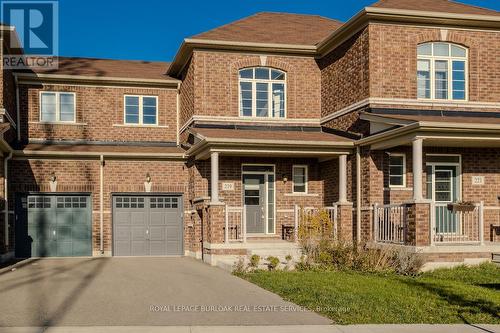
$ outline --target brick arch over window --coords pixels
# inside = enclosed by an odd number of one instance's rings
[[[231,72],[230,95],[231,104],[235,110],[238,110],[238,116],[239,114],[239,71],[242,69],[252,67],[265,67],[272,68],[283,71],[287,74],[286,87],[287,92],[286,97],[287,112],[286,113],[288,119],[290,114],[287,110],[295,110],[296,106],[296,98],[297,82],[296,67],[282,60],[274,58],[273,56],[261,56],[257,55],[234,61],[229,67]]]

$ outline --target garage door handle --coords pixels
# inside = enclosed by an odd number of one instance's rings
[[[56,234],[56,231],[54,229],[53,231],[53,236],[57,235]]]
[[[146,239],[149,239],[149,229],[146,229]]]

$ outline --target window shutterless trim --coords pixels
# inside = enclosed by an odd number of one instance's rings
[[[43,90],[45,91],[39,91],[39,123],[50,123],[54,124],[61,123],[65,124],[70,123],[76,123],[76,92],[56,91],[49,91]],[[51,121],[43,120],[43,116],[42,111],[43,107],[42,94],[55,94],[56,107],[55,111],[56,119]],[[62,94],[69,94],[73,95],[73,120],[61,120],[60,95]]]
[[[389,157],[388,184],[389,188],[406,188],[406,171],[407,173],[406,164],[406,154],[404,153],[389,153]],[[390,159],[392,156],[399,157],[397,156],[402,157],[402,185],[391,185],[391,174],[390,170],[391,166]],[[400,176],[398,175],[393,175],[396,176]]]
[[[467,102],[469,99],[469,50],[468,48],[458,44],[446,42],[426,42],[417,45],[417,99],[423,101],[433,101],[440,102],[447,101],[456,101]],[[447,61],[447,99],[440,99],[436,98],[435,83],[435,61]],[[430,98],[422,97],[418,97],[418,60],[428,60],[430,63]],[[453,61],[464,61],[464,99],[453,99]],[[430,44],[433,51],[434,44],[447,44],[449,49],[449,56],[436,56],[432,50],[433,55],[418,55],[418,47],[425,44]],[[459,47],[465,51],[465,56],[463,57],[452,56],[451,53],[452,46]]]
[[[308,192],[308,165],[293,165],[292,168],[292,193],[295,194],[307,194]],[[304,170],[304,190],[303,192],[299,192],[295,191],[295,168],[303,168]]]
[[[281,70],[271,67],[257,66],[253,67],[241,68],[238,72],[238,105],[239,117],[243,119],[287,119],[287,73]],[[268,85],[268,113],[267,117],[257,116],[257,83],[264,83]],[[283,103],[284,107],[283,112],[283,117],[279,116],[274,117],[272,114],[273,110],[273,103],[272,99],[273,93],[272,85],[282,83],[283,85]],[[246,82],[251,83],[252,87],[252,116],[244,116],[242,113],[242,98],[241,83]],[[255,78],[255,70],[261,68],[270,70],[270,79],[242,78],[240,76],[240,72],[249,69],[253,70],[254,76]],[[272,70],[278,71],[284,75],[284,80],[279,80],[271,79]]]
[[[125,94],[123,98],[123,123],[124,125],[133,126],[158,126],[159,124],[159,111],[158,96],[152,95],[139,95]],[[156,108],[155,123],[151,124],[145,124],[143,121],[143,99],[144,97],[151,98],[155,98],[156,102]],[[139,103],[138,108],[139,108],[138,113],[139,122],[137,123],[131,123],[127,122],[126,117],[127,116],[126,109],[127,104],[126,103],[126,98],[129,97],[136,97],[139,99]]]

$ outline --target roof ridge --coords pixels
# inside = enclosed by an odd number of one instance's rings
[[[241,18],[216,27],[202,32],[196,34],[189,37],[191,38],[204,34],[210,32],[221,29],[221,28],[240,22],[244,21],[252,17],[257,16],[257,15],[262,12],[258,12],[251,15],[247,16]]]

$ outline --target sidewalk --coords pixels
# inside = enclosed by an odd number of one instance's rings
[[[279,333],[382,333],[452,333],[496,333],[500,332],[500,325],[431,325],[424,324],[420,325],[353,325],[349,326],[333,325],[305,325],[283,326],[135,326],[125,327],[121,326],[57,327],[0,327],[0,333],[112,333],[262,333],[266,332]]]

